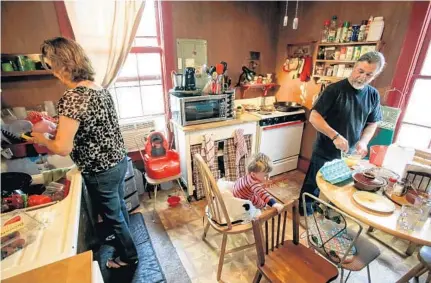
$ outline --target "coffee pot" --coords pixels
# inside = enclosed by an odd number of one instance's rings
[[[196,81],[195,72],[195,68],[191,67],[186,67],[185,70],[183,78],[183,84],[184,90],[188,91],[192,91],[196,90]]]

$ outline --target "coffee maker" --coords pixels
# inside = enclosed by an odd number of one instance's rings
[[[183,84],[184,90],[188,91],[192,91],[196,90],[196,85],[195,68],[191,67],[186,67],[184,72],[183,79]]]

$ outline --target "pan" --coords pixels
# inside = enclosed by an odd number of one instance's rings
[[[300,104],[296,102],[288,102],[284,101],[286,102],[276,102],[275,101],[274,106],[277,111],[283,112],[287,112],[296,111],[302,108],[303,106]]]

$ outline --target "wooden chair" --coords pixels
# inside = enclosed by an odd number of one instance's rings
[[[408,283],[411,278],[416,277],[416,279],[420,276],[426,272],[428,272],[428,277],[427,275],[426,283],[430,283],[431,281],[431,247],[425,246],[423,246],[420,250],[418,254],[418,258],[420,262],[418,265],[413,268],[400,279],[396,282],[399,283]]]
[[[351,271],[359,271],[366,267],[367,268],[368,282],[371,283],[371,278],[369,264],[381,254],[379,248],[364,237],[360,235],[363,229],[361,224],[355,219],[329,204],[311,194],[305,193],[302,198],[304,206],[304,211],[307,235],[309,246],[313,248],[326,258],[338,266],[341,270],[341,275],[340,282],[346,282],[350,275]],[[334,247],[334,242],[344,248],[344,252],[337,253]],[[344,280],[344,270],[350,270],[345,281]],[[312,206],[306,207],[306,203],[312,202]],[[346,219],[350,221],[348,228]],[[355,254],[351,251],[356,248]]]
[[[205,211],[207,217],[207,221],[202,238],[205,242],[206,235],[210,226],[218,232],[223,234],[222,243],[220,253],[217,275],[217,281],[220,281],[224,260],[225,254],[236,252],[248,248],[253,247],[254,243],[239,247],[226,251],[227,237],[229,235],[245,233],[252,229],[251,223],[245,224],[233,224],[229,216],[225,205],[215,180],[208,166],[205,162],[200,154],[196,154],[193,159],[196,163],[199,174],[199,178],[203,185],[207,204]],[[221,219],[225,219],[225,223],[219,224]]]
[[[252,221],[253,231],[256,243],[258,269],[253,282],[260,282],[263,275],[269,282],[275,282],[286,283],[290,282],[298,283],[313,282],[313,283],[333,281],[338,275],[338,269],[331,263],[311,249],[299,243],[299,227],[298,200],[296,200],[284,205],[284,209],[279,213],[273,208],[265,211],[256,219]],[[287,211],[292,207],[293,240],[285,240],[287,216]]]
[[[431,191],[431,185],[430,187],[431,181],[431,174],[426,172],[408,171],[407,170],[406,179],[407,180],[411,182],[413,186],[415,186],[418,191],[422,191],[428,193]]]

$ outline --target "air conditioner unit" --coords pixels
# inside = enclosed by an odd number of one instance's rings
[[[151,132],[155,130],[155,124],[153,120],[149,121],[139,122],[133,123],[120,125],[120,130],[122,134],[125,144],[126,147],[129,152],[138,151],[139,149],[137,146],[135,139],[136,136],[148,135]]]

